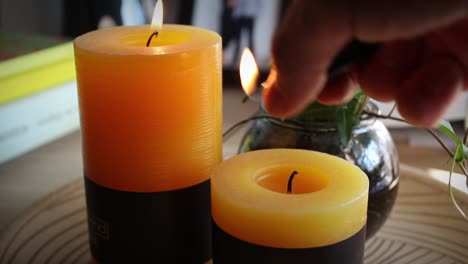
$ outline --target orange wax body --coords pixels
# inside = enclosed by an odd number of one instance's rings
[[[145,46],[146,41],[154,30],[147,25],[132,27],[118,27],[89,33],[75,40],[75,51],[83,142],[84,169],[86,176],[96,183],[113,189],[125,191],[154,192],[175,190],[195,185],[208,180],[211,168],[222,160],[222,96],[221,73],[221,38],[215,33],[195,27],[175,25],[164,25],[163,30],[151,43],[150,47]]]

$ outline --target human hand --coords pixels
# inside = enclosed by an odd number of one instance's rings
[[[358,83],[365,93],[380,101],[396,101],[401,115],[412,124],[426,127],[436,125],[457,94],[468,88],[468,1],[464,0],[429,1],[419,0],[393,1],[382,1],[362,0],[358,1],[296,0],[291,6],[275,35],[272,48],[273,64],[272,73],[267,82],[263,97],[264,104],[269,113],[278,117],[290,117],[298,113],[314,99],[327,104],[340,104],[346,102],[353,95]],[[354,67],[349,73],[327,80],[327,70],[337,53],[352,39],[357,39],[367,42],[379,42],[383,44],[375,55],[365,64]]]

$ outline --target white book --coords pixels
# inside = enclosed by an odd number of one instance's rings
[[[76,80],[60,84],[53,88],[43,90],[43,91],[0,105],[0,164],[45,144],[74,131],[79,128],[79,114],[77,94]]]

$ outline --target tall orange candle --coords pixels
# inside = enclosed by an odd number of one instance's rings
[[[164,25],[158,36],[153,37],[148,48],[146,42],[155,29],[148,25],[129,27],[119,27],[91,32],[79,37],[74,41],[83,145],[84,168],[91,247],[92,254],[98,261],[115,263],[120,262],[136,263],[140,261],[155,263],[167,263],[180,262],[201,263],[211,258],[209,192],[210,171],[222,158],[222,99],[221,76],[221,37],[216,33],[195,27],[178,25]]]

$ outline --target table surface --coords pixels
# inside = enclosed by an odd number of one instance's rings
[[[0,165],[0,233],[23,211],[40,199],[55,190],[82,177],[81,140],[79,130],[71,134],[6,163]],[[440,147],[412,147],[403,140],[397,140],[397,145],[401,162],[416,168],[425,169],[432,168],[445,169],[449,168],[449,160],[446,153]],[[241,120],[248,118],[258,109],[258,105],[253,102],[242,103],[243,93],[238,89],[225,89],[223,97],[224,130]],[[231,144],[237,144],[242,133],[237,133],[227,141]],[[224,153],[227,157],[235,153]],[[229,151],[235,151],[232,147]]]

